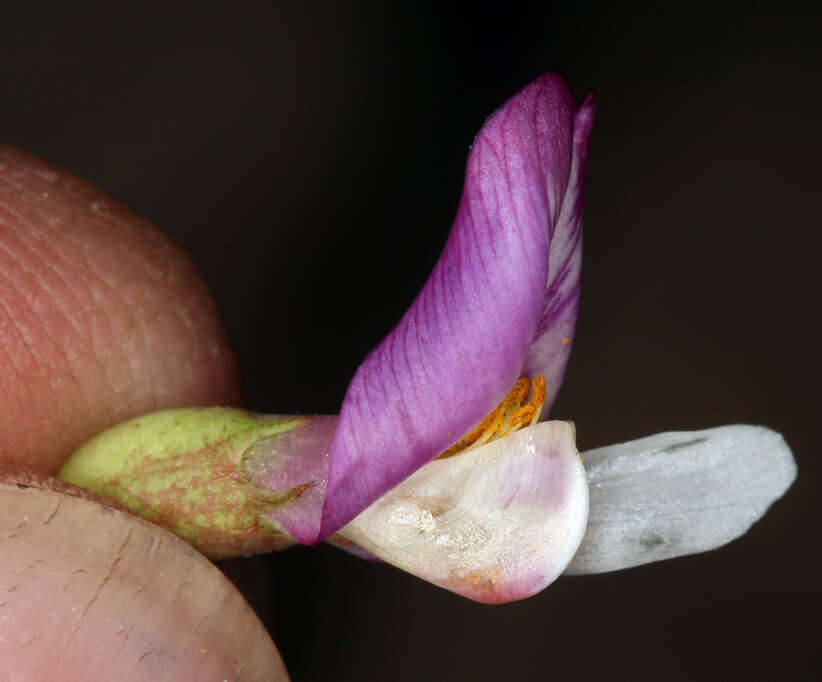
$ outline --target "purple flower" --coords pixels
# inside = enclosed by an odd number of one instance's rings
[[[296,541],[309,545],[324,539],[366,557],[377,556],[431,582],[478,601],[497,603],[524,598],[544,588],[564,571],[586,573],[612,570],[715,548],[744,533],[793,482],[797,468],[781,436],[761,427],[734,426],[689,433],[667,433],[585,453],[591,488],[590,524],[588,479],[576,449],[573,423],[535,423],[554,400],[565,370],[576,320],[580,282],[582,189],[595,99],[590,94],[577,109],[563,78],[549,73],[525,88],[488,119],[471,148],[464,190],[453,229],[430,278],[400,323],[365,360],[350,383],[339,417],[267,417],[225,408],[171,410],[137,418],[107,430],[82,446],[61,470],[61,477],[114,499],[171,530],[214,558],[285,548]]]
[[[576,107],[565,80],[548,73],[523,89],[488,119],[471,147],[457,217],[442,254],[426,284],[397,326],[362,363],[348,387],[339,417],[262,418],[231,410],[180,410],[142,417],[103,433],[77,451],[60,475],[113,498],[177,533],[213,557],[281,548],[295,541],[310,545],[325,539],[375,555],[442,586],[483,602],[508,601],[533,594],[556,578],[571,560],[584,534],[588,510],[587,482],[575,445],[573,426],[563,422],[537,424],[543,406],[550,408],[562,381],[574,333],[580,285],[582,191],[594,106],[593,94]]]
[[[313,464],[328,470],[314,479],[323,482],[279,518],[289,533],[305,545],[315,543],[334,533],[379,498],[473,429],[504,399],[520,377],[546,377],[545,407],[550,408],[562,381],[574,332],[580,284],[582,195],[587,151],[595,103],[590,93],[578,108],[563,77],[547,73],[515,95],[488,119],[472,145],[468,159],[465,185],[453,227],[438,263],[416,299],[396,327],[362,363],[348,388],[328,456]]]

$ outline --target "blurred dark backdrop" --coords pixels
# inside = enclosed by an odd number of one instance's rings
[[[175,1],[163,3],[28,3],[5,7],[0,34],[0,138],[85,177],[167,230],[195,259],[213,290],[238,353],[250,406],[265,412],[335,412],[356,365],[400,317],[434,264],[454,216],[468,146],[487,114],[543,70],[562,70],[580,98],[591,87],[601,91],[588,177],[583,301],[574,354],[555,415],[575,419],[582,449],[658,432],[740,422],[764,424],[782,432],[795,451],[801,473],[793,488],[747,536],[719,551],[608,575],[563,579],[532,600],[501,607],[477,606],[392,569],[363,563],[328,547],[227,564],[275,637],[295,680],[646,680],[809,679],[818,674],[819,514],[814,500],[821,467],[812,435],[819,422],[819,256],[820,54],[818,21],[785,3],[682,3],[540,2],[442,8],[439,3],[239,3],[235,6]]]

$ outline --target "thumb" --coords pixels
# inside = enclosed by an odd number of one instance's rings
[[[3,679],[50,680],[124,680],[157,682],[178,680],[265,680],[288,682],[288,676],[278,651],[256,615],[227,578],[203,556],[166,531],[96,498],[93,494],[47,476],[27,472],[5,470],[0,465],[0,527],[5,528],[0,564],[0,588],[3,594],[0,624],[0,675]]]
[[[0,464],[31,466],[53,472],[78,444],[110,425],[148,411],[172,407],[214,404],[233,405],[240,401],[236,367],[212,299],[191,261],[161,232],[102,193],[69,174],[8,147],[0,147],[0,432]]]

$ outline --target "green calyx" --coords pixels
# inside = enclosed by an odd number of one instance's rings
[[[244,474],[242,460],[245,451],[260,440],[304,425],[308,418],[258,416],[243,410],[224,408],[187,408],[159,412],[135,418],[107,430],[82,445],[69,459],[57,475],[61,478],[112,499],[150,521],[170,530],[212,558],[223,558],[281,549],[294,544],[293,539],[264,515],[293,500],[301,491],[271,492],[255,487]]]

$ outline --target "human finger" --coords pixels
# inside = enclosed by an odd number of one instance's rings
[[[240,403],[240,390],[234,361],[211,296],[189,258],[155,227],[99,191],[71,175],[9,147],[0,147],[0,435],[0,463],[31,466],[53,472],[79,443],[107,427],[141,413],[169,407]]]
[[[256,615],[227,578],[210,562],[176,536],[67,483],[36,473],[8,469],[0,471],[0,524],[3,549],[0,564],[0,668],[20,680],[106,680],[123,679],[154,682],[202,679],[289,680],[280,655]]]

